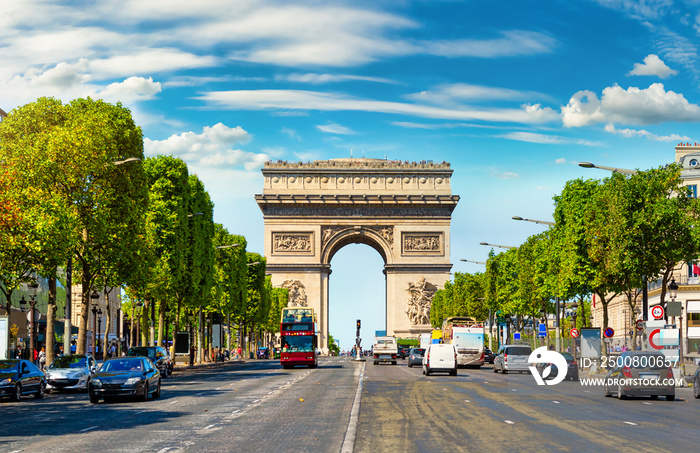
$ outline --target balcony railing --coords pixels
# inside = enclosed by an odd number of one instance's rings
[[[695,285],[700,284],[700,277],[695,276],[691,277],[684,275],[676,276],[678,275],[674,276],[674,277],[678,285]],[[661,288],[662,284],[662,279],[660,278],[655,281],[648,283],[648,289],[649,291]]]

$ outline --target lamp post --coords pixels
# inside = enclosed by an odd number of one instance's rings
[[[35,312],[36,298],[36,293],[38,285],[35,280],[27,284],[29,291],[30,303],[30,310],[28,315],[29,327],[29,359],[34,364],[35,338],[35,332],[36,316]],[[23,295],[19,303],[22,310],[24,312],[24,307],[27,303]]]
[[[101,326],[102,316],[102,312],[101,308],[98,308],[97,313],[98,328],[97,331],[97,341],[98,347],[100,344]],[[104,344],[101,346],[104,347]],[[97,355],[97,349],[95,352],[96,352]]]
[[[487,246],[502,248],[507,249],[513,249],[517,247],[512,246],[508,246],[502,245],[492,244],[484,242],[480,242],[480,245]]]
[[[574,302],[571,306],[572,312],[572,318],[573,328],[577,328],[576,324],[577,312],[578,305]],[[577,348],[576,342],[576,338],[573,338],[573,342],[572,353],[575,360],[577,360],[576,348]]]
[[[628,175],[633,175],[638,172],[635,170],[621,168],[601,166],[596,165],[590,162],[580,162],[578,165],[583,168],[595,168]]]
[[[532,222],[537,224],[541,224],[553,226],[555,225],[555,222],[545,221],[539,220],[535,220],[523,218],[519,216],[513,216],[512,219],[514,220],[521,221],[525,221]]]
[[[683,313],[681,306],[681,313],[679,327],[679,361],[683,367],[683,327],[682,323]],[[678,286],[675,281],[673,277],[671,281],[668,285],[669,296],[674,303],[678,293]]]
[[[486,263],[484,262],[468,260],[464,259],[460,259],[460,261],[464,262],[468,262],[477,264],[486,265]]]

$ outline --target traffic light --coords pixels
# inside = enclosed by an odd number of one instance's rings
[[[361,320],[359,319],[357,319],[356,323],[357,329],[360,329],[361,327]]]

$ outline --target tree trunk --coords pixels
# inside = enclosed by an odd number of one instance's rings
[[[209,313],[207,324],[208,329],[207,333],[208,349],[208,357],[212,358],[213,352],[213,346],[212,342],[213,338],[213,314]]]
[[[87,354],[87,339],[88,321],[90,305],[90,271],[89,267],[85,261],[82,262],[81,295],[81,311],[79,319],[79,331],[76,352],[78,354]]]
[[[54,359],[55,341],[55,332],[56,306],[56,278],[51,276],[48,280],[48,290],[49,288],[47,311],[46,338],[46,366],[50,365]],[[65,347],[65,339],[64,341],[64,349]]]
[[[110,330],[111,326],[111,314],[109,298],[109,294],[105,288],[104,292],[106,306],[105,321],[103,341],[102,354],[103,361],[107,360],[109,347],[108,340],[108,334]]]
[[[177,304],[174,327],[172,336],[173,336],[172,346],[170,352],[170,356],[174,361],[176,347],[177,335],[180,319],[181,302],[178,298]]]
[[[159,309],[158,330],[158,339],[157,346],[163,346],[164,335],[165,331],[165,312],[166,304],[165,300],[161,300]]]
[[[147,345],[148,343],[147,336],[148,332],[149,318],[150,301],[146,298],[143,303],[143,307],[140,319],[141,335],[141,345]]]

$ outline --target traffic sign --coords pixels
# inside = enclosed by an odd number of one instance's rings
[[[521,340],[521,336],[520,332],[516,332],[513,334],[514,340]]]
[[[547,325],[542,323],[540,324],[539,325],[539,332],[538,332],[540,337],[546,337],[547,335]]]
[[[661,305],[657,305],[653,307],[652,306],[651,313],[653,318],[657,320],[662,319],[664,316],[664,309]]]
[[[607,327],[604,332],[604,336],[607,338],[610,338],[614,336],[614,331],[611,327]]]
[[[580,336],[580,331],[576,328],[572,328],[570,331],[570,336],[574,338],[576,338]]]
[[[640,319],[636,321],[636,329],[639,330],[643,330],[644,328],[644,321]]]

